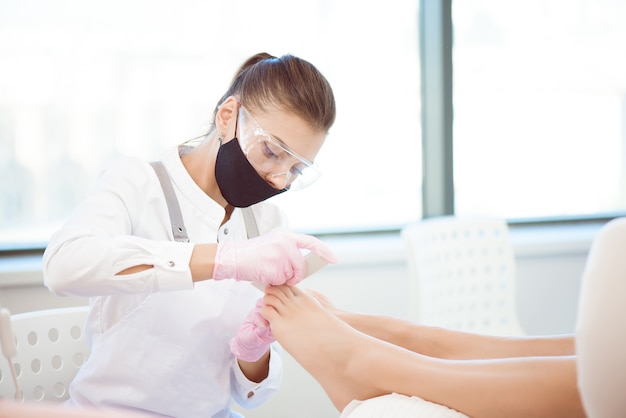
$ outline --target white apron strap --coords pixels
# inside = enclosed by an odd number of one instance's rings
[[[165,167],[161,161],[156,161],[150,163],[154,169],[161,184],[168,208],[172,231],[175,241],[182,242],[189,242],[181,211],[169,176]],[[252,210],[249,206],[241,209],[246,229],[247,237],[252,238],[257,237],[259,233],[258,227]]]
[[[161,186],[163,190],[168,208],[173,236],[176,242],[189,242],[189,240],[183,220],[181,211],[169,176],[165,167],[161,161],[156,161],[150,163],[154,169],[160,182]]]

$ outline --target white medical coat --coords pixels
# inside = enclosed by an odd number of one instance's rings
[[[220,227],[225,210],[204,193],[191,178],[181,162],[177,147],[164,154],[162,160],[171,178],[191,243],[174,242],[164,193],[154,171],[148,163],[132,158],[121,158],[101,173],[94,188],[63,227],[52,236],[44,255],[44,282],[57,295],[89,296],[91,307],[86,326],[86,338],[92,353],[70,386],[70,404],[130,408],[178,418],[240,416],[229,409],[233,399],[247,409],[263,403],[277,390],[282,376],[282,364],[276,350],[272,347],[269,376],[259,384],[246,380],[229,348],[228,342],[262,293],[249,283],[231,280],[192,282],[189,263],[194,243],[214,243],[218,240],[247,239],[241,211],[235,210],[230,220]],[[282,213],[272,204],[265,202],[253,207],[260,233],[286,225]],[[126,275],[115,275],[126,268],[142,264],[155,266],[142,272]]]

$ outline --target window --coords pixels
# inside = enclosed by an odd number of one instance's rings
[[[626,3],[609,0],[544,1],[504,2],[497,0],[455,0],[452,5],[454,36],[453,58],[454,158],[455,210],[457,214],[490,213],[510,219],[588,216],[623,212],[626,208],[626,62],[623,51],[626,40]]]
[[[310,232],[386,228],[420,218],[419,54],[417,44],[417,3],[405,0],[390,7],[383,3],[326,0],[295,2],[287,0],[226,2],[185,0],[178,2],[146,0],[83,1],[5,0],[0,7],[0,248],[46,242],[81,199],[106,163],[121,154],[152,158],[164,149],[206,132],[213,109],[239,65],[253,53],[264,51],[277,55],[292,53],[313,62],[333,84],[338,105],[338,118],[317,161],[325,174],[313,187],[273,198],[287,210],[293,228]]]

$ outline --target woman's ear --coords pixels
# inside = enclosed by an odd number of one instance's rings
[[[219,107],[215,119],[215,125],[218,131],[223,138],[223,143],[227,142],[236,136],[236,120],[238,115],[239,103],[237,99],[233,96],[229,96]]]

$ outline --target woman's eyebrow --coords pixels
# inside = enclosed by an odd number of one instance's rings
[[[280,143],[283,146],[288,149],[290,149],[284,141],[279,137],[272,134],[268,132],[269,136],[273,139]]]
[[[280,138],[266,131],[265,131],[270,137],[271,138],[277,142],[283,147],[291,152],[293,152],[289,146]]]
[[[260,128],[272,139],[279,143],[280,147],[281,146],[289,153],[293,156],[296,156],[296,158],[300,158],[306,160],[304,161],[309,161],[309,160],[292,150],[292,148],[287,145],[282,139],[270,133],[264,128]]]

